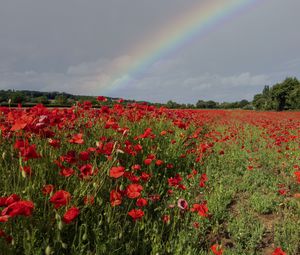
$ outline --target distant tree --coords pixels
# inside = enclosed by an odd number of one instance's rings
[[[207,108],[205,107],[207,106],[205,101],[203,100],[198,100],[196,104],[196,108],[203,109]]]
[[[61,105],[65,105],[67,102],[67,97],[66,96],[61,94],[62,95],[57,95],[55,98],[55,103]]]
[[[24,103],[26,101],[26,97],[24,93],[19,91],[15,91],[17,92],[13,92],[11,95],[11,99],[12,103]]]
[[[41,96],[36,98],[36,102],[46,105],[49,104],[49,101],[47,97],[45,96]]]
[[[299,81],[295,78],[287,78],[281,83],[279,83],[273,86],[271,90],[271,96],[275,103],[276,110],[281,111],[285,109],[290,109],[291,107],[291,105],[289,105],[289,98],[291,93],[292,95],[292,91],[296,89],[299,85]]]
[[[213,109],[217,108],[217,103],[215,101],[211,100],[210,100],[206,102],[206,108],[211,109]]]
[[[167,107],[172,109],[179,108],[180,108],[180,104],[177,103],[171,100],[169,100],[166,105]]]
[[[289,106],[290,106],[291,109],[300,109],[300,85],[298,86],[292,90],[288,97],[287,101]]]
[[[245,99],[244,99],[240,101],[239,104],[239,108],[242,108],[249,104],[249,101]]]

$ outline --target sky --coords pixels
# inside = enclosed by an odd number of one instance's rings
[[[156,59],[135,76],[131,74],[129,81],[114,87],[114,81],[129,76],[127,72],[135,61],[134,49],[143,49],[144,45],[152,43],[151,39],[156,37],[162,29],[168,30],[181,17],[187,16],[195,6],[204,5],[207,0],[57,0],[46,1],[35,0],[0,0],[0,89],[52,91],[67,92],[78,95],[101,95],[156,102],[165,102],[172,100],[181,103],[195,103],[199,100],[234,101],[243,99],[252,100],[254,94],[261,92],[264,86],[279,82],[290,76],[300,77],[300,28],[300,0],[258,0],[252,5],[227,17],[216,25],[211,27],[203,34],[194,37],[170,53]],[[208,0],[212,1],[233,1],[231,0]]]

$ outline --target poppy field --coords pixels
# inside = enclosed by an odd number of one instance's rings
[[[260,112],[236,110],[176,110],[135,103],[127,104],[120,102],[109,107],[101,104],[106,98],[98,97],[100,108],[96,109],[89,102],[79,103],[68,109],[51,109],[40,105],[30,108],[0,107],[0,254],[198,254],[225,255],[250,254],[296,255],[300,252],[300,112]]]

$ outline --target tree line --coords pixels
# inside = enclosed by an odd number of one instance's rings
[[[265,86],[262,93],[255,95],[252,103],[255,109],[262,110],[274,110],[278,111],[289,110],[293,110],[300,109],[300,83],[297,78],[287,77],[283,82],[275,84],[271,87],[269,86]]]
[[[158,106],[164,106],[175,109],[235,109],[274,110],[278,111],[287,110],[293,110],[300,109],[300,82],[294,77],[288,77],[283,81],[272,86],[267,85],[263,88],[262,93],[254,95],[253,101],[249,101],[245,99],[234,102],[224,102],[220,103],[212,100],[204,101],[206,100],[199,100],[194,104],[181,104],[171,100],[165,104],[159,103],[151,103],[147,102],[148,104]],[[68,93],[54,92],[45,92],[25,90],[20,91],[16,90],[0,90],[0,105],[15,104],[35,105],[36,104],[41,103],[45,105],[60,106],[69,106],[73,105],[77,102],[89,101],[94,105],[98,105],[97,98],[94,96],[73,95]],[[108,105],[113,104],[118,98],[107,97],[107,101],[102,103]],[[134,100],[124,100],[124,103],[133,102],[139,102]]]

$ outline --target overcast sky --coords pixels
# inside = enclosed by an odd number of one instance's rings
[[[211,99],[219,102],[246,99],[252,99],[254,94],[260,92],[265,84],[271,85],[289,76],[300,77],[300,0],[260,0],[250,8],[213,28],[204,36],[199,36],[181,47],[175,52],[166,56],[147,68],[147,72],[132,78],[130,84],[112,89],[104,89],[113,74],[112,66],[124,68],[136,60],[130,54],[135,47],[139,47],[162,27],[188,12],[199,2],[204,0],[55,0],[48,1],[35,0],[0,0],[0,89],[28,89],[44,91],[62,91],[77,94],[111,96],[158,102],[165,102],[171,99],[183,103],[194,103],[200,99]]]

